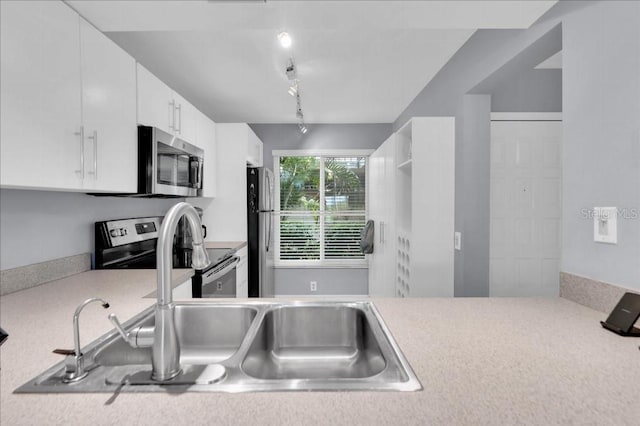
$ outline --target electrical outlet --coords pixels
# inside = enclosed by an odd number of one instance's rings
[[[223,284],[220,280],[218,283],[217,281],[217,291],[222,291],[222,288]]]
[[[310,281],[310,291],[314,292],[317,291],[317,281]]]
[[[594,241],[597,242],[612,244],[617,244],[617,207],[594,207]]]
[[[461,232],[455,232],[454,235],[454,248],[457,250],[461,250]]]

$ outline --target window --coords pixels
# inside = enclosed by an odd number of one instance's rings
[[[274,151],[274,165],[276,169],[276,195],[279,205],[279,210],[276,214],[276,262],[281,266],[366,266],[365,258],[359,247],[360,233],[365,223],[367,208],[367,169],[368,151],[321,153]]]

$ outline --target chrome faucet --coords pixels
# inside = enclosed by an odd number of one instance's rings
[[[114,314],[109,315],[109,318],[123,338],[129,345],[136,348],[152,346],[152,380],[159,381],[168,381],[180,374],[181,370],[179,361],[180,355],[180,348],[175,326],[174,316],[175,306],[172,299],[172,281],[173,239],[178,222],[185,215],[191,231],[193,248],[192,267],[196,269],[204,269],[211,263],[205,248],[202,233],[202,228],[199,216],[194,207],[187,203],[181,202],[172,207],[167,213],[162,223],[158,234],[157,251],[157,302],[155,312],[155,325],[151,327],[139,327],[129,332],[125,331]]]
[[[80,380],[87,376],[88,372],[84,369],[84,357],[81,351],[79,328],[79,317],[81,312],[85,306],[93,302],[100,302],[105,309],[109,308],[109,304],[101,298],[91,298],[86,300],[77,307],[74,313],[73,320],[74,342],[74,350],[55,349],[53,352],[58,354],[67,355],[67,359],[72,362],[65,362],[66,366],[66,371],[62,381],[68,383],[75,382]]]

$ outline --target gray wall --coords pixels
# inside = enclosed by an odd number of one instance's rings
[[[251,126],[264,145],[264,165],[270,168],[274,168],[272,150],[321,149],[376,149],[392,134],[392,124],[312,124],[308,125],[309,130],[304,136],[295,124],[251,124]],[[333,294],[345,294],[352,295],[368,293],[368,269],[340,268],[280,268],[275,271],[276,295]],[[309,284],[312,280],[318,282],[318,290],[312,294],[309,289]]]
[[[487,296],[489,292],[489,255],[490,213],[488,203],[490,195],[490,179],[489,172],[491,95],[464,95],[461,110],[455,115],[459,118],[456,123],[456,196],[455,200],[456,230],[462,233],[462,250],[456,250],[454,256],[454,295],[470,297]]]
[[[562,112],[562,69],[527,69],[504,81],[491,92],[491,112]]]
[[[277,295],[352,295],[357,295],[368,294],[368,269],[344,268],[340,269],[310,268],[280,268],[275,270],[275,291]],[[317,281],[317,292],[309,292],[310,285],[310,281]]]
[[[571,273],[633,289],[640,291],[640,2],[620,1],[608,1],[580,11],[564,19],[563,82],[564,91],[563,114],[564,130],[563,139],[563,223],[562,270]],[[593,242],[593,221],[582,212],[596,206],[614,206],[625,210],[618,217],[618,245],[611,245]]]
[[[94,251],[94,236],[93,225],[95,221],[142,216],[163,215],[177,201],[161,199],[140,199],[105,197],[95,197],[84,194],[59,192],[0,189],[0,269],[4,270],[73,255]]]
[[[478,30],[439,72],[400,115],[394,123],[394,129],[399,129],[411,116],[454,116],[456,120],[456,231],[462,232],[462,251],[456,252],[454,282],[456,296],[489,296],[489,181],[489,117],[487,113],[490,103],[504,112],[518,112],[524,108],[540,112],[557,111],[560,100],[556,94],[551,101],[531,93],[541,89],[530,83],[531,73],[527,72],[562,48],[562,37],[560,24],[563,17],[589,6],[590,2],[559,2],[528,30]],[[557,88],[557,77],[544,77],[552,87],[542,89],[546,93]],[[498,98],[495,102],[484,98],[474,98],[470,95],[493,95]],[[514,95],[528,98],[515,101],[510,99],[505,101],[504,97]]]

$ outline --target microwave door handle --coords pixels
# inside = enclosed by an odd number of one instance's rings
[[[190,157],[189,164],[189,183],[192,188],[200,188],[200,183],[201,181],[199,161],[196,157]]]

